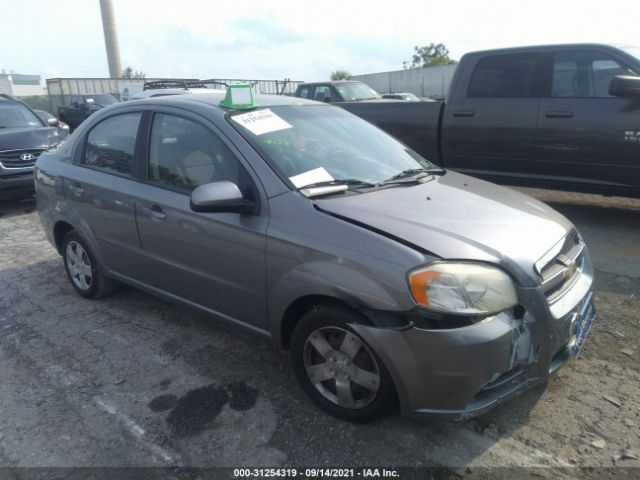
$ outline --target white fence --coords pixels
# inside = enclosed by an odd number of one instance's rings
[[[445,98],[452,78],[456,68],[455,64],[451,65],[385,72],[353,76],[353,80],[358,80],[364,82],[379,93],[402,92],[409,92],[421,97]]]

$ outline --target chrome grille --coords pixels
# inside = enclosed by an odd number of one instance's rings
[[[10,150],[0,151],[0,166],[8,169],[12,169],[32,167],[39,156],[45,149],[22,149],[20,150]],[[24,154],[32,155],[34,158],[27,160],[23,160],[19,157]]]
[[[541,265],[537,264],[542,287],[546,297],[550,303],[559,297],[573,285],[581,273],[583,265],[583,257],[584,245],[578,233],[574,231],[566,236],[557,254],[553,258]]]

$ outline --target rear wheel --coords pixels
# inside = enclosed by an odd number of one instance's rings
[[[71,230],[65,235],[62,246],[62,251],[65,269],[74,289],[83,297],[95,299],[109,294],[116,288],[117,284],[113,279],[109,278],[100,272],[94,255],[87,243],[75,230]]]
[[[396,404],[395,390],[389,374],[379,357],[348,324],[353,323],[362,323],[362,319],[359,315],[344,308],[324,305],[312,310],[305,314],[297,325],[292,338],[291,351],[294,371],[303,388],[312,399],[325,410],[334,415],[347,420],[359,422],[369,421],[384,415]]]

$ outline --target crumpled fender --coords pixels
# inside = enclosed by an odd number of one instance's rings
[[[407,311],[413,306],[407,288],[404,303],[400,303],[396,290],[395,298],[390,289],[391,283],[387,286],[345,264],[327,261],[317,261],[300,264],[280,277],[275,282],[269,281],[269,305],[270,329],[274,340],[279,341],[282,318],[288,307],[299,298],[310,295],[322,295],[337,298],[356,308],[365,306],[370,309],[392,311]]]

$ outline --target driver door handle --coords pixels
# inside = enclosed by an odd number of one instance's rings
[[[155,204],[148,207],[143,207],[142,212],[143,210],[143,213],[155,219],[157,219],[161,220],[165,219],[167,215],[164,212],[161,206]]]
[[[459,111],[454,111],[453,114],[454,117],[474,117],[475,115],[475,111],[469,110],[457,110]]]

